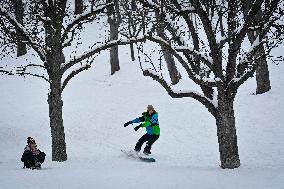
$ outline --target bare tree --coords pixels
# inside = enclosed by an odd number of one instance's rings
[[[5,28],[9,24],[16,28],[25,43],[33,49],[41,62],[35,63],[29,63],[26,65],[18,65],[15,69],[9,70],[4,66],[0,67],[0,73],[9,75],[32,76],[44,79],[49,85],[48,101],[51,133],[52,139],[52,161],[63,161],[67,160],[64,126],[63,127],[62,110],[63,104],[62,97],[62,93],[71,79],[83,71],[90,68],[96,54],[102,51],[117,45],[127,45],[137,40],[124,40],[120,39],[111,41],[98,41],[82,54],[78,56],[76,54],[72,56],[70,60],[65,60],[63,50],[71,46],[72,43],[75,43],[76,36],[80,35],[83,31],[82,28],[84,24],[95,20],[104,15],[108,7],[115,5],[113,4],[104,4],[91,8],[91,10],[79,16],[73,16],[67,9],[69,6],[66,0],[54,1],[56,0],[40,1],[33,1],[30,5],[29,10],[38,12],[35,14],[29,14],[28,20],[30,24],[27,28],[18,22],[12,14],[4,8],[0,8],[1,27]],[[13,31],[3,29],[3,35],[9,36],[13,35]],[[38,68],[42,70],[41,72],[34,72],[33,68]],[[81,42],[77,42],[76,47]],[[137,41],[145,40],[142,38]]]
[[[121,12],[121,27],[120,34],[128,38],[135,38],[139,35],[145,33],[145,27],[150,20],[147,20],[147,18],[148,10],[137,6],[137,1],[133,0],[120,0]],[[134,43],[130,43],[130,52],[132,61],[135,61],[135,58]]]
[[[154,69],[146,69],[143,73],[160,83],[165,89],[171,97],[176,98],[191,97],[203,104],[214,117],[216,119],[217,131],[221,164],[221,168],[236,168],[240,166],[240,160],[238,150],[234,110],[233,104],[239,87],[255,73],[256,67],[255,60],[263,58],[261,54],[257,57],[255,56],[263,44],[269,45],[269,39],[265,38],[271,27],[279,17],[276,13],[280,0],[276,0],[266,1],[262,0],[256,1],[251,5],[248,15],[243,19],[240,1],[229,0],[225,4],[218,1],[212,1],[210,5],[214,7],[208,10],[201,0],[186,1],[180,0],[171,0],[171,4],[165,7],[164,16],[168,25],[168,30],[172,36],[170,43],[157,36],[153,36],[154,34],[150,33],[147,39],[164,45],[172,55],[174,55],[187,72],[187,77],[200,87],[205,86],[213,90],[212,98],[206,97],[206,93],[203,89],[203,94],[192,90],[184,91],[173,89],[161,75]],[[251,46],[250,50],[247,50],[243,41],[247,36],[248,31],[255,26],[255,18],[261,9],[265,9],[262,22],[257,24],[261,26],[258,34]],[[138,0],[144,5],[162,13],[160,5],[146,0]],[[188,14],[194,13],[200,22],[198,27],[194,25]],[[186,23],[186,27],[183,27],[177,23],[172,15],[179,15],[182,23]],[[218,29],[220,24],[220,16],[227,23],[222,25],[224,38]],[[203,39],[196,37],[200,35],[204,35]],[[188,34],[191,37],[185,38]],[[241,23],[240,27],[237,23]]]

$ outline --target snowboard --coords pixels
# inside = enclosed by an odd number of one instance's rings
[[[136,152],[132,150],[132,151],[121,150],[126,156],[127,154],[127,158],[128,157],[139,160],[145,162],[152,163],[150,162],[155,162],[157,161],[153,158],[146,155],[143,155]]]

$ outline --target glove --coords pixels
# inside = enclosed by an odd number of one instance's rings
[[[139,125],[134,128],[135,132],[136,131],[141,127],[142,127],[142,124]]]
[[[126,122],[124,125],[124,127],[126,127],[131,124],[132,124],[132,121],[128,121],[130,122]]]

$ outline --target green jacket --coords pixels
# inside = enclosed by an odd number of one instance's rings
[[[143,116],[132,120],[132,123],[136,123],[143,122],[142,125],[142,127],[145,127],[148,134],[151,135],[155,134],[156,135],[160,135],[160,130],[158,118],[158,114],[159,113],[155,112],[151,115],[150,115],[146,112],[142,113]]]

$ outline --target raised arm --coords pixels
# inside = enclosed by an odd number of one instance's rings
[[[146,121],[145,120],[144,116],[140,116],[142,117],[136,118],[130,122],[134,123],[138,123]]]

